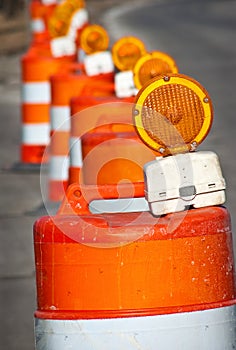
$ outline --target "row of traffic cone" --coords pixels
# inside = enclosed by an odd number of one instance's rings
[[[22,58],[31,62],[24,70],[30,70],[32,61],[42,69],[32,69],[34,77],[25,88],[26,101],[32,101],[22,109],[35,108],[34,119],[29,122],[25,134],[34,139],[33,127],[38,127],[37,138],[41,135],[38,123],[47,127],[47,139],[36,145],[38,152],[33,161],[26,156],[35,154],[29,144],[23,144],[24,154],[23,162],[49,163],[49,200],[61,202],[57,215],[40,218],[34,225],[34,238],[37,291],[37,310],[35,314],[36,350],[84,350],[109,349],[189,350],[228,350],[236,348],[235,325],[235,284],[230,217],[227,209],[223,207],[225,185],[217,156],[212,152],[194,152],[211,128],[213,112],[209,94],[198,82],[177,72],[176,62],[168,55],[161,52],[147,52],[143,43],[136,38],[126,37],[117,41],[109,52],[106,30],[100,26],[90,24],[84,20],[75,39],[81,60],[75,59],[75,52],[59,57],[45,55],[45,50],[54,46],[57,53],[63,51],[49,41],[60,38],[65,45],[69,31],[68,18],[73,24],[73,6],[85,6],[80,1],[66,0],[58,4],[45,5],[49,15],[43,17],[48,26],[42,37],[41,33],[30,49],[31,58]],[[35,77],[47,72],[39,88]],[[36,119],[44,110],[48,113],[44,120]],[[55,70],[49,72],[51,64]]]

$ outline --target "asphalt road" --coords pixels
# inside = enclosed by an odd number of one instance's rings
[[[236,79],[236,1],[220,0],[181,0],[145,1],[133,0],[120,3],[125,4],[112,8],[110,0],[107,10],[103,9],[99,22],[105,24],[109,32],[114,40],[124,35],[136,35],[143,39],[149,50],[158,50],[167,52],[175,58],[178,64],[180,72],[191,76],[203,84],[210,94],[213,101],[215,113],[214,123],[211,132],[200,148],[204,150],[213,150],[218,153],[228,186],[227,193],[227,206],[231,213],[233,221],[233,227],[236,227],[236,167],[234,142],[235,138],[236,99],[234,86]],[[0,171],[0,189],[1,193],[0,210],[0,349],[17,350],[33,350],[34,346],[33,325],[33,313],[35,309],[35,291],[34,268],[32,238],[32,226],[37,217],[37,213],[33,216],[28,213],[41,205],[41,197],[38,174]],[[0,113],[1,117],[0,138],[0,169],[19,160],[20,126],[19,109],[20,105],[19,90],[19,55],[0,58]]]

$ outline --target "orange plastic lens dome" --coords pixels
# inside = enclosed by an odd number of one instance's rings
[[[133,70],[134,67],[139,58],[143,56],[146,51],[144,44],[141,40],[135,37],[124,37],[120,39],[114,44],[112,51],[113,59],[114,63],[119,70],[124,71],[129,70]]]
[[[85,3],[84,0],[66,0],[57,6],[53,14],[50,18],[48,23],[48,27],[49,33],[52,38],[58,37],[66,35],[69,29],[72,18],[76,11],[80,9],[85,7]]]
[[[158,76],[163,74],[176,73],[178,72],[178,69],[175,60],[170,56],[165,53],[161,52],[154,52],[145,55],[138,60],[134,68],[134,81],[137,88],[140,89],[145,83]]]
[[[196,81],[186,76],[178,74],[169,74],[171,75],[160,76],[153,79],[141,89],[136,97],[134,112],[134,121],[138,133],[141,139],[151,148],[165,155],[184,152],[195,149],[201,143],[208,133],[212,124],[213,114],[213,107],[209,96],[206,90]]]
[[[86,52],[84,53],[90,54],[101,51],[105,51],[108,47],[109,43],[109,37],[107,32],[102,26],[96,25],[89,25],[82,31],[80,41],[81,48]]]

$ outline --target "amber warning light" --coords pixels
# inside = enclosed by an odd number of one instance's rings
[[[166,53],[159,51],[154,51],[154,52],[143,55],[136,63],[133,70],[134,76],[134,82],[137,88],[140,89],[146,83],[162,74],[178,73],[178,69],[177,65],[175,61],[171,56]]]
[[[48,22],[50,36],[53,38],[59,37],[67,35],[73,17],[78,10],[84,8],[85,4],[84,0],[76,0],[74,1],[70,0],[66,0],[68,1],[64,1],[57,6],[54,12],[50,18],[49,19],[49,24]]]
[[[191,78],[181,74],[168,74],[157,77],[145,84],[136,97],[135,106],[133,112],[134,123],[140,137],[144,143],[164,156],[172,154],[181,153],[195,150],[207,135],[211,127],[213,116],[213,107],[208,92],[196,81]]]
[[[188,152],[194,151],[207,135],[211,127],[213,116],[213,110],[211,101],[207,92],[198,82],[187,76],[178,74],[168,74],[153,79],[140,90],[136,98],[135,107],[133,111],[134,122],[140,138],[151,148],[159,152],[164,157],[158,157],[144,166],[145,180],[145,196],[152,214],[158,216],[181,211],[185,211],[189,208],[200,208],[208,206],[222,205],[225,201],[225,181],[222,175],[219,159],[214,152]]]
[[[81,48],[85,51],[86,54],[92,54],[98,52],[107,50],[107,49],[109,45],[109,36],[107,32],[102,26],[94,24],[95,25],[90,25],[88,26],[82,31],[80,41]]]
[[[112,51],[113,60],[116,67],[121,71],[133,70],[134,67],[136,63],[146,52],[145,46],[143,42],[139,39],[135,37],[131,36],[127,37],[123,37],[116,42],[113,46]]]

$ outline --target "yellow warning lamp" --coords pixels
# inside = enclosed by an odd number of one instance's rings
[[[123,37],[116,42],[113,46],[112,51],[113,60],[116,67],[121,71],[133,70],[134,67],[136,63],[146,52],[145,46],[143,42],[139,39],[135,37],[131,36],[126,36],[128,37]]]
[[[104,51],[108,48],[109,44],[109,36],[107,32],[102,26],[93,24],[95,25],[89,25],[82,31],[80,39],[80,43],[81,47],[85,52],[85,53],[90,54],[95,53],[100,51]]]
[[[147,53],[138,60],[133,70],[134,76],[134,82],[137,89],[140,89],[144,84],[152,79],[157,76],[162,75],[160,74],[178,73],[178,69],[175,61],[172,57],[167,54],[163,52],[156,51],[151,53]]]
[[[85,3],[84,0],[66,0],[57,5],[53,14],[49,19],[48,24],[48,28],[50,36],[53,38],[64,36],[68,33],[73,15],[80,9],[85,7]]]
[[[207,91],[195,80],[187,76],[180,74],[166,74],[157,77],[146,83],[136,96],[133,112],[134,123],[137,131],[144,143],[164,156],[172,154],[181,153],[195,150],[207,135],[210,129],[213,118],[213,106]]]

